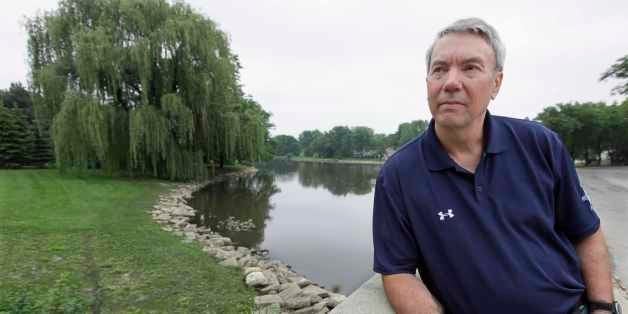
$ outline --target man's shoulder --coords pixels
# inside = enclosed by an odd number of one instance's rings
[[[554,133],[551,130],[539,122],[533,120],[502,116],[492,115],[491,119],[495,120],[499,124],[514,128],[519,131],[525,131],[545,133],[547,132]]]
[[[548,148],[559,143],[560,142],[559,135],[541,123],[536,121],[502,116],[492,116],[491,118],[512,137],[516,138],[524,144],[533,143],[542,145]]]

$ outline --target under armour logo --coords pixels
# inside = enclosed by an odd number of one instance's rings
[[[450,218],[454,218],[453,209],[447,209],[447,212],[445,213],[444,214],[441,210],[438,214],[440,218],[441,221],[445,220],[445,217],[448,216]]]

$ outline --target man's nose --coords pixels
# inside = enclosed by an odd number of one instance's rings
[[[446,92],[454,92],[458,91],[462,88],[461,75],[460,71],[454,68],[453,68],[448,71],[446,78],[446,80],[443,87]]]

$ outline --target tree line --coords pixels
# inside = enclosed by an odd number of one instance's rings
[[[628,98],[622,102],[609,105],[602,102],[568,103],[563,103],[547,107],[534,119],[547,126],[559,134],[573,158],[582,160],[585,165],[601,163],[604,153],[608,154],[608,158],[611,164],[628,164]],[[628,55],[618,59],[600,78],[600,82],[611,79],[619,80],[620,84],[613,88],[612,93],[616,95],[628,96]]]
[[[547,126],[559,134],[572,157],[583,161],[585,165],[600,164],[603,158],[608,158],[611,164],[626,164],[628,160],[628,99],[622,103],[609,105],[601,102],[597,103],[565,103],[547,107],[535,119]]]
[[[273,152],[276,156],[299,156],[323,158],[354,158],[381,159],[392,150],[396,149],[427,129],[429,122],[425,120],[416,120],[409,122],[401,123],[398,127],[396,132],[391,134],[375,133],[373,129],[365,126],[350,127],[346,126],[335,126],[331,130],[322,132],[316,129],[301,132],[298,138],[288,135],[278,135],[273,137],[271,141]]]

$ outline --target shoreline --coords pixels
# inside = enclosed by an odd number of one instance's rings
[[[257,294],[254,300],[254,306],[253,313],[278,313],[282,312],[295,313],[326,313],[346,300],[346,296],[327,290],[292,270],[290,265],[276,260],[268,260],[268,250],[254,249],[234,244],[231,239],[211,230],[210,228],[198,226],[189,222],[197,211],[187,204],[194,193],[200,191],[208,186],[225,180],[231,177],[243,177],[252,175],[258,171],[255,167],[247,167],[238,171],[221,174],[203,182],[185,183],[177,184],[174,189],[160,194],[157,202],[150,213],[154,221],[160,225],[162,230],[172,233],[183,238],[182,242],[189,243],[196,242],[202,246],[202,251],[217,259],[219,265],[238,268],[242,270],[243,280],[248,287],[254,288]]]
[[[383,165],[385,161],[379,160],[347,159],[338,159],[322,158],[300,157],[291,157],[286,159],[297,162],[325,163],[340,164],[354,164],[375,165]]]

